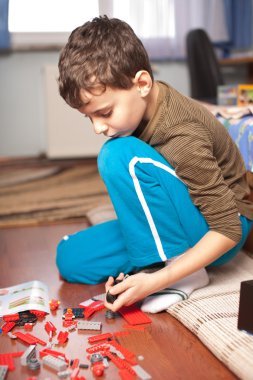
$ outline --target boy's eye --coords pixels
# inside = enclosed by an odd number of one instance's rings
[[[106,118],[110,117],[112,113],[112,111],[111,111],[104,113],[100,115],[101,117]]]

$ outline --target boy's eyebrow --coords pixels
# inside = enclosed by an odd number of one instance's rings
[[[105,106],[100,108],[92,112],[92,114],[95,114],[100,113],[100,112],[105,110],[111,108],[111,105],[107,105]]]

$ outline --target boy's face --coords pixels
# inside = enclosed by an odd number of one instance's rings
[[[80,91],[80,97],[84,104],[79,110],[81,113],[90,118],[94,126],[95,133],[99,134],[102,133],[108,137],[125,137],[131,135],[135,130],[143,119],[145,119],[148,103],[145,97],[142,96],[137,84],[135,84],[129,89],[118,89],[107,87],[105,91],[101,93],[101,90],[93,93],[83,90]]]

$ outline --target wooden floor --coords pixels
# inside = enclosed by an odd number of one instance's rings
[[[66,283],[60,279],[55,264],[55,253],[57,242],[65,235],[87,227],[84,223],[82,224],[72,224],[22,228],[4,229],[0,230],[0,254],[1,259],[0,288],[31,280],[41,280],[48,285],[50,298],[58,298],[61,302],[61,308],[55,315],[51,314],[47,316],[46,320],[51,320],[58,328],[59,332],[62,328],[62,309],[66,307],[77,307],[79,303],[93,296],[104,292],[104,285],[92,286]],[[153,322],[143,331],[132,331],[129,335],[119,338],[120,343],[135,353],[144,357],[139,363],[154,379],[213,380],[231,380],[236,378],[221,362],[217,360],[201,342],[189,331],[175,319],[164,312],[151,317]],[[88,333],[79,333],[75,332],[70,333],[68,343],[63,346],[53,348],[65,352],[69,359],[79,358],[81,363],[88,363],[86,352]],[[18,357],[14,359],[16,369],[8,373],[7,380],[21,380],[26,379],[30,376],[38,376],[38,380],[51,379],[58,379],[56,373],[42,366],[40,371],[33,373],[20,365]],[[5,353],[23,350],[27,347],[20,342],[12,340],[3,333],[0,337],[0,352]],[[100,311],[91,320],[103,322],[103,332],[114,331],[120,331],[124,322],[121,318],[107,322],[104,316],[104,311]],[[47,341],[48,337],[44,329],[45,320],[36,323],[31,333]],[[113,380],[119,379],[118,370],[111,363],[102,378]],[[87,379],[94,379],[90,369],[81,369],[79,376],[83,376]]]

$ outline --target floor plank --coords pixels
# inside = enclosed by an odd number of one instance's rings
[[[72,233],[87,227],[86,223],[5,229],[0,230],[0,247],[1,263],[0,288],[5,287],[32,280],[40,280],[48,284],[50,298],[58,298],[61,302],[61,309],[46,318],[55,324],[59,331],[62,330],[62,309],[66,307],[73,307],[91,296],[104,292],[104,284],[93,286],[66,283],[59,277],[55,263],[55,252],[57,244],[63,235]],[[137,355],[141,355],[145,358],[138,363],[155,379],[219,380],[233,380],[237,378],[219,361],[209,351],[195,336],[180,323],[165,312],[151,316],[152,322],[144,331],[131,331],[128,335],[118,338],[121,343]],[[70,336],[68,343],[57,349],[65,352],[69,359],[78,357],[82,363],[88,363],[85,350],[88,345],[87,341],[88,333],[82,333],[72,332]],[[14,359],[16,370],[8,373],[8,380],[25,380],[29,376],[36,375],[41,380],[47,378],[58,379],[57,374],[43,366],[39,372],[34,374],[25,368],[20,366],[18,358]],[[121,330],[124,323],[121,318],[110,321],[105,320],[104,310],[96,314],[92,320],[103,321],[103,332]],[[3,353],[23,350],[27,347],[19,341],[12,341],[7,335],[1,335],[0,340],[0,352]],[[45,320],[37,323],[31,333],[47,341],[47,335],[44,329]],[[103,378],[114,380],[119,379],[118,370],[111,363]],[[95,379],[89,369],[79,373],[87,379]]]

